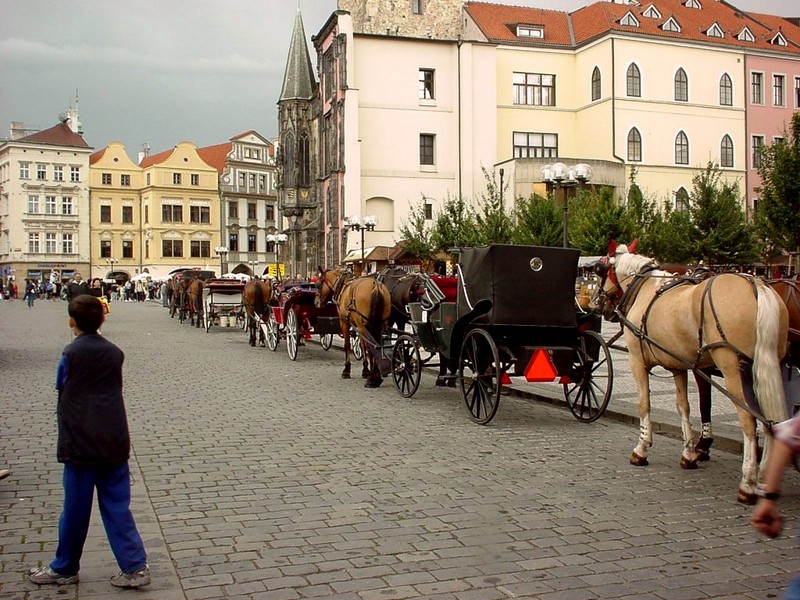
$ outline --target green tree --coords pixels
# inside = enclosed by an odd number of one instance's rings
[[[662,211],[656,211],[645,234],[644,238],[647,242],[647,249],[642,249],[642,253],[652,257],[663,263],[690,263],[696,260],[695,245],[693,241],[694,230],[689,211],[679,211],[674,209],[671,201],[664,201]]]
[[[486,191],[481,197],[480,210],[475,213],[476,237],[477,244],[510,243],[513,237],[514,223],[505,208],[502,198],[507,189],[501,190],[494,178],[494,173],[490,173],[482,167],[483,173],[487,183]]]
[[[789,131],[785,133],[785,138],[761,149],[761,165],[757,168],[763,182],[758,191],[761,196],[758,211],[763,213],[775,242],[780,245],[785,245],[781,249],[794,252],[800,252],[800,179],[798,175],[800,171],[800,112],[795,112],[792,118]]]
[[[476,236],[476,231],[474,215],[471,208],[462,197],[456,198],[449,197],[442,204],[441,210],[434,215],[434,223],[431,235],[431,243],[435,252],[448,252],[450,248],[467,247],[475,244]]]
[[[521,198],[517,199],[514,211],[516,226],[512,234],[512,242],[518,244],[545,246],[561,246],[562,240],[562,219],[561,212],[555,205],[552,200],[538,195],[531,195],[528,199]]]
[[[756,256],[753,229],[747,222],[741,206],[738,184],[722,181],[720,169],[710,161],[705,170],[697,174],[693,179],[693,189],[690,195],[690,210],[694,231],[696,258],[701,258],[709,264],[746,264],[753,261]]]
[[[569,207],[569,239],[571,247],[578,247],[585,255],[599,255],[606,254],[610,239],[615,239],[621,242],[629,242],[634,239],[635,223],[625,206],[618,204],[615,199],[613,189],[604,186],[598,193],[582,192],[578,198],[570,200]]]
[[[411,207],[407,220],[403,221],[400,228],[400,232],[404,241],[404,249],[412,255],[419,259],[422,263],[423,270],[428,271],[436,250],[432,241],[433,236],[432,231],[432,227],[426,217],[426,202],[424,196],[420,203]]]

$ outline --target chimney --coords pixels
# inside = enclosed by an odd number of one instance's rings
[[[25,136],[26,135],[24,125],[24,123],[19,121],[12,121],[10,129],[10,139],[15,140]]]

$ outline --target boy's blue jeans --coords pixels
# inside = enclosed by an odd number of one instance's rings
[[[130,509],[130,475],[128,462],[113,465],[89,466],[64,465],[63,485],[65,494],[63,511],[59,523],[59,539],[55,557],[50,566],[53,571],[65,576],[77,575],[80,569],[80,562],[90,523],[94,492],[96,487],[100,512],[109,542],[121,571],[128,573],[141,569],[146,565],[146,553]]]

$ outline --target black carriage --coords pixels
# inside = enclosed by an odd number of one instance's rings
[[[483,425],[493,420],[498,408],[502,387],[517,382],[554,382],[562,385],[567,403],[576,418],[589,422],[596,420],[605,411],[612,391],[613,367],[609,350],[600,333],[602,321],[598,315],[586,313],[576,304],[575,289],[579,250],[557,248],[510,245],[492,245],[461,250],[453,294],[443,292],[428,294],[425,303],[410,304],[412,333],[400,333],[394,341],[391,351],[392,376],[400,395],[410,397],[418,390],[423,366],[441,366],[441,378],[458,385],[472,419]],[[425,359],[419,350],[430,354]]]
[[[270,304],[267,319],[261,322],[267,345],[272,351],[276,350],[281,339],[285,340],[288,354],[291,360],[297,360],[298,348],[315,335],[319,335],[321,344],[326,350],[331,347],[333,336],[340,333],[339,319],[336,306],[331,304],[321,307],[314,306],[318,286],[312,283],[302,283],[287,286],[276,294],[275,300]],[[358,361],[361,357],[359,344],[354,344],[354,353]],[[355,350],[356,345],[360,351]]]

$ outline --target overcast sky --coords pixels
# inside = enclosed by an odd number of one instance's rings
[[[133,160],[146,141],[155,153],[171,148],[180,141],[190,141],[201,147],[224,142],[251,128],[269,139],[277,135],[277,100],[281,88],[289,40],[298,5],[302,12],[307,38],[317,33],[336,7],[336,0],[93,0],[0,0],[0,139],[8,136],[11,121],[23,121],[26,127],[44,129],[57,124],[59,114],[65,111],[78,93],[80,116],[86,142],[98,150],[115,140],[123,143]],[[798,0],[735,0],[731,3],[745,10],[786,15],[800,13]],[[591,0],[494,0],[503,3],[572,11]]]

